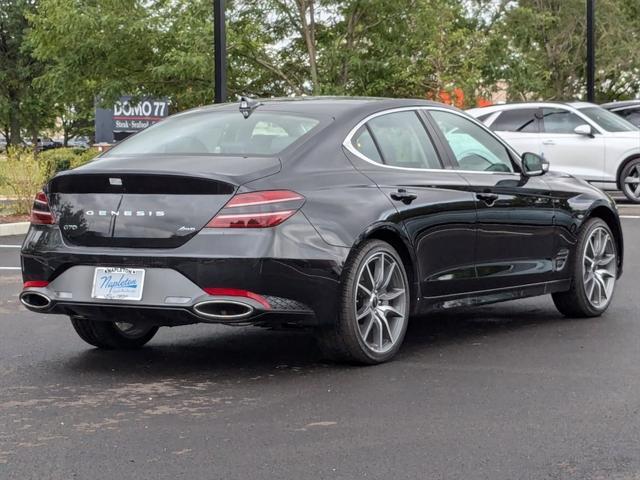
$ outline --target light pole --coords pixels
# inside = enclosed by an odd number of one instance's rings
[[[215,86],[214,103],[223,103],[227,100],[226,71],[226,40],[225,17],[225,0],[214,0],[214,52]]]
[[[587,47],[587,100],[590,102],[595,102],[595,39],[595,0],[587,0]]]

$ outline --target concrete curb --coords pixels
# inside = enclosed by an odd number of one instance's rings
[[[30,222],[17,222],[19,223],[14,223],[0,224],[0,237],[4,236],[21,235],[27,233],[29,228]]]

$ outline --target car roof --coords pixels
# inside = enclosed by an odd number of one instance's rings
[[[562,106],[574,108],[578,109],[597,106],[595,103],[577,101],[573,102],[556,102],[550,101],[548,102],[519,102],[500,104],[483,107],[473,108],[466,111],[473,115],[479,115],[512,109],[523,108],[532,108]]]
[[[635,100],[617,101],[607,103],[600,105],[604,108],[611,110],[615,110],[624,108],[629,107],[633,107],[640,106],[640,98]]]
[[[432,106],[454,110],[459,110],[449,105],[428,100],[418,99],[367,97],[345,97],[320,96],[318,97],[294,97],[259,99],[252,99],[262,104],[257,110],[278,111],[292,113],[325,115],[336,118],[343,117],[351,117],[354,113],[361,114],[367,114],[389,109],[417,106]],[[214,111],[237,111],[239,107],[239,102],[229,103],[199,107],[180,113]]]

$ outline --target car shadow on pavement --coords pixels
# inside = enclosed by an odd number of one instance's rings
[[[528,328],[541,328],[556,323],[561,324],[572,320],[564,317],[556,310],[552,303],[542,307],[516,301],[488,306],[464,308],[433,313],[426,317],[412,319],[404,342],[403,351],[408,354],[427,346],[442,347],[454,342],[458,344],[467,342],[471,344],[484,337],[522,330]]]
[[[215,327],[200,324],[186,336],[182,335],[172,338],[171,334],[178,330],[169,330],[144,348],[136,351],[103,351],[95,349],[85,350],[64,362],[64,368],[71,369],[79,373],[100,373],[134,377],[179,376],[187,378],[191,375],[212,374],[238,378],[264,374],[276,370],[288,370],[309,371],[319,368],[323,370],[357,368],[333,363],[325,360],[311,333],[303,331],[270,331],[254,327]],[[517,302],[507,304],[435,313],[423,318],[412,319],[402,348],[398,358],[408,361],[428,354],[437,356],[446,352],[449,345],[471,345],[483,338],[529,329],[540,329],[570,321],[561,316],[551,305],[543,307]]]

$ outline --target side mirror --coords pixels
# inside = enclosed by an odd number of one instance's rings
[[[522,155],[522,172],[523,176],[528,177],[539,176],[545,174],[549,169],[549,162],[544,158],[537,154],[531,152],[527,152]]]
[[[595,137],[594,136],[593,130],[591,126],[587,124],[577,126],[574,130],[574,133],[579,134],[577,135],[587,136],[591,138]]]

